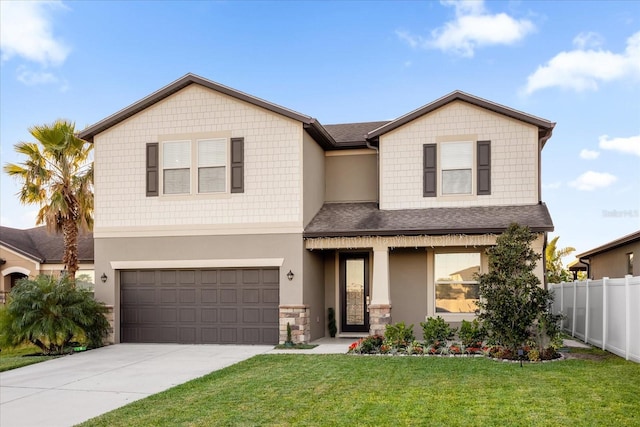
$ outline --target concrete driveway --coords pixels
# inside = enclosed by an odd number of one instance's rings
[[[0,373],[0,427],[36,426],[71,426],[114,409],[254,356],[272,350],[273,346],[143,344],[117,344],[40,363]]]

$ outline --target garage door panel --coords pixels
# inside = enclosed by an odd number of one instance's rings
[[[216,270],[202,270],[201,273],[201,283],[204,285],[213,285],[217,284],[218,271]]]
[[[179,292],[179,299],[181,304],[194,304],[196,301],[196,290],[194,289],[180,289]]]
[[[181,324],[184,323],[192,323],[196,321],[196,319],[197,313],[195,308],[181,308],[179,311],[179,321]]]
[[[164,304],[165,303],[175,303],[178,301],[177,294],[177,290],[175,289],[159,289],[160,295],[160,302]]]
[[[270,309],[264,308],[266,309],[262,309],[262,322],[263,324],[274,325],[279,325],[279,313],[278,309]]]
[[[245,269],[161,270],[120,271],[121,299],[121,342],[176,343],[223,343],[276,344],[279,338],[279,270],[275,268],[251,268]]]
[[[221,308],[219,311],[220,318],[219,319],[221,323],[237,323],[238,317],[238,309],[236,308]]]
[[[218,302],[218,292],[216,289],[202,288],[200,292],[201,292],[201,303],[204,304],[213,304]]]
[[[243,289],[242,292],[242,302],[245,304],[256,304],[260,302],[260,289]]]
[[[234,304],[238,302],[237,293],[238,291],[235,289],[221,289],[220,292],[220,302],[223,304]]]
[[[248,323],[259,324],[261,319],[261,310],[257,308],[244,308],[242,311],[242,319],[244,324]]]
[[[220,341],[222,343],[237,343],[238,339],[237,328],[233,328],[221,327],[220,329],[219,327]]]
[[[278,304],[279,302],[279,290],[277,289],[263,289],[262,292],[262,303],[267,304]]]

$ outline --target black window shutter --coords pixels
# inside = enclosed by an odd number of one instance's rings
[[[491,195],[491,141],[477,141],[477,195]]]
[[[423,144],[423,197],[436,197],[437,193],[437,160],[437,148],[436,144]]]
[[[158,166],[159,158],[159,148],[158,143],[146,143],[146,197],[159,196],[159,164]]]
[[[231,138],[231,193],[244,193],[244,138]]]

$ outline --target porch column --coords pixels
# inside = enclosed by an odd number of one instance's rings
[[[373,248],[373,261],[372,288],[371,292],[372,296],[371,301],[368,307],[369,311],[370,334],[375,335],[383,335],[387,324],[391,323],[391,309],[390,294],[389,271],[389,259],[388,246],[384,245],[375,245]]]

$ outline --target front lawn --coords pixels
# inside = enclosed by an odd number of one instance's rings
[[[1,372],[40,362],[60,356],[47,356],[41,355],[40,349],[32,345],[24,345],[16,348],[3,348],[0,352],[0,372]]]
[[[640,424],[640,365],[613,356],[609,357],[596,352],[590,357],[554,362],[521,365],[478,358],[395,357],[379,356],[321,355],[261,355],[121,408],[82,424],[86,426],[130,426],[279,425],[283,426],[366,425],[372,426],[389,425],[505,426],[514,425],[556,426],[605,425],[627,426]]]

